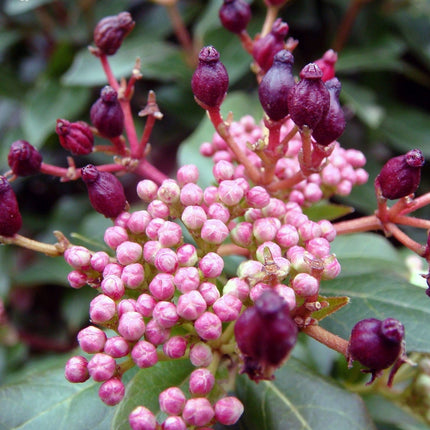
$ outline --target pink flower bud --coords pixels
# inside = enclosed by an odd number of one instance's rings
[[[119,302],[117,306],[117,313],[119,318],[124,314],[130,312],[136,312],[137,302],[135,299],[124,299]]]
[[[175,290],[175,286],[174,279],[173,275],[166,273],[159,273],[154,276],[153,280],[149,283],[149,289],[153,297],[159,300],[169,300],[173,297]]]
[[[338,57],[337,53],[331,49],[323,54],[322,58],[315,61],[315,62],[323,72],[322,80],[325,82],[330,80],[335,77],[335,65],[337,61]]]
[[[119,245],[116,249],[116,256],[118,261],[121,265],[125,265],[132,264],[137,262],[141,259],[142,255],[142,247],[139,243],[129,241],[125,241]]]
[[[319,289],[319,281],[314,277],[306,273],[298,273],[294,278],[291,283],[292,288],[293,288],[297,295],[304,297],[314,296],[318,293]]]
[[[90,201],[94,209],[105,216],[111,218],[118,216],[124,209],[126,205],[126,200],[124,190],[122,185],[118,178],[111,173],[97,170],[97,168],[93,165],[90,164],[83,168],[82,169],[82,178],[87,187]]]
[[[248,298],[250,289],[248,283],[242,279],[237,277],[233,278],[230,278],[224,286],[222,291],[224,295],[230,294],[238,298],[242,302]]]
[[[130,348],[129,344],[123,337],[119,336],[113,336],[115,337],[108,338],[105,343],[104,348],[104,352],[114,358],[120,358],[129,354]]]
[[[173,222],[169,221],[165,221],[161,226],[158,232],[158,239],[163,247],[173,247],[178,245],[182,240],[182,232],[181,227],[177,224]]]
[[[204,299],[207,305],[210,306],[220,297],[220,293],[218,289],[215,284],[208,282],[205,282],[201,283],[198,289],[200,293]]]
[[[240,400],[232,396],[228,396],[230,397],[225,397],[217,401],[214,406],[215,413],[215,417],[218,422],[224,425],[232,425],[236,423],[239,419],[243,413],[244,407]]]
[[[87,274],[78,270],[74,270],[70,272],[69,271],[67,278],[70,286],[75,289],[79,289],[81,288],[87,284],[89,280]]]
[[[141,340],[136,343],[131,352],[131,357],[136,364],[140,368],[146,368],[154,366],[158,361],[157,352],[156,347],[152,344],[143,340]]]
[[[153,308],[155,307],[156,301],[151,295],[144,293],[138,297],[136,304],[136,311],[137,311],[145,317],[149,317],[152,316]]]
[[[222,221],[215,219],[211,219],[206,221],[205,221],[202,227],[201,232],[201,236],[204,241],[211,244],[220,244],[228,237],[229,231],[226,225]]]
[[[38,150],[28,142],[24,140],[19,140],[12,143],[8,155],[8,164],[15,175],[20,176],[30,176],[39,173],[42,162],[42,157]]]
[[[204,203],[208,206],[217,201],[218,197],[218,188],[214,186],[208,186],[204,191]]]
[[[121,402],[124,397],[125,391],[125,386],[119,378],[114,377],[104,382],[99,388],[98,394],[100,398],[103,402],[109,406],[114,406]]]
[[[320,237],[322,233],[321,228],[318,223],[309,220],[301,224],[298,228],[298,232],[302,241],[306,241],[305,242],[317,237]]]
[[[91,359],[88,363],[88,371],[93,380],[97,382],[102,382],[112,378],[116,370],[116,362],[114,358],[104,353],[96,353]]]
[[[297,245],[299,241],[299,235],[296,228],[289,224],[283,224],[277,232],[275,238],[276,241],[281,247],[286,248]]]
[[[65,376],[68,381],[74,383],[80,383],[84,382],[89,378],[89,374],[87,366],[88,362],[87,359],[81,356],[74,356],[69,359],[66,364],[65,369]]]
[[[142,317],[140,313],[133,311],[125,312],[120,318],[118,324],[118,333],[125,339],[130,341],[134,341],[140,339],[143,335],[145,331],[145,324]]]
[[[325,280],[332,279],[333,279],[339,275],[341,271],[341,267],[340,264],[334,255],[329,255],[323,258],[323,264],[324,268],[322,274],[321,279]]]
[[[129,212],[122,212],[116,217],[114,221],[114,225],[126,228],[127,226],[128,221],[131,215]]]
[[[97,324],[101,324],[106,322],[112,319],[116,313],[116,306],[114,300],[103,294],[97,296],[91,301],[89,314],[92,322]]]
[[[92,354],[102,351],[104,347],[106,340],[106,335],[103,331],[98,328],[94,326],[90,326],[83,329],[79,332],[77,337],[80,348],[85,352]]]
[[[193,345],[190,350],[190,360],[192,364],[196,367],[205,367],[209,366],[212,361],[213,356],[211,348],[207,344],[200,342]]]
[[[234,175],[235,168],[233,164],[230,162],[223,160],[217,162],[214,166],[212,170],[215,180],[220,183],[221,182],[225,180],[229,180],[233,179]]]
[[[162,249],[162,246],[159,241],[149,241],[144,244],[143,251],[143,256],[146,261],[151,264],[154,264],[155,259],[155,255],[159,252],[158,251]]]
[[[181,219],[187,228],[192,230],[196,230],[200,229],[207,220],[207,216],[203,208],[199,206],[187,206],[184,210],[182,214]]]
[[[215,413],[208,399],[202,397],[200,398],[194,398],[187,400],[182,413],[183,418],[187,424],[198,427],[203,426],[207,424],[211,421],[215,414]]]
[[[126,266],[124,268],[121,275],[121,279],[127,288],[134,289],[139,288],[144,280],[144,270],[143,266],[139,263],[134,263]]]
[[[206,309],[207,305],[204,299],[201,294],[197,291],[191,291],[181,295],[178,300],[177,307],[177,312],[180,317],[192,321],[198,318]]]
[[[124,39],[131,31],[134,27],[135,23],[132,18],[129,12],[120,12],[119,14],[112,16],[108,16],[100,20],[94,30],[94,42],[102,54],[107,55],[114,55],[120,47]]]
[[[189,165],[185,165],[180,167],[177,172],[177,180],[179,185],[182,186],[189,183],[197,183],[197,182],[199,178],[199,172],[197,166],[191,164]]]
[[[177,416],[168,416],[163,422],[161,426],[161,430],[186,430],[187,428],[186,424],[185,423],[181,417]]]
[[[281,225],[279,219],[271,217],[262,218],[255,221],[253,227],[253,234],[259,243],[263,242],[272,241],[274,240],[279,229]]]
[[[259,245],[256,251],[256,256],[257,260],[264,264],[265,263],[267,258],[269,257],[273,259],[279,257],[281,257],[282,253],[282,251],[279,245],[273,242],[269,241],[263,243]]]
[[[137,193],[140,199],[144,201],[145,202],[149,203],[157,197],[158,187],[158,185],[154,182],[153,181],[148,179],[145,179],[140,181],[137,185]]]
[[[220,184],[218,190],[218,194],[221,202],[228,206],[235,206],[239,204],[244,195],[244,190],[237,184],[235,180],[223,180]]]
[[[113,299],[113,300],[117,300],[121,298],[125,293],[125,289],[123,281],[118,276],[114,275],[109,275],[102,280],[101,285],[102,292],[107,296]]]
[[[246,194],[246,200],[248,205],[253,208],[263,208],[269,204],[270,200],[270,196],[266,190],[266,189],[260,186],[253,186]]]
[[[246,260],[240,264],[237,270],[237,274],[239,278],[245,279],[249,281],[254,279],[259,274],[262,272],[264,267],[262,263],[258,261],[252,260]]]
[[[252,244],[253,240],[252,231],[253,231],[253,227],[252,223],[248,222],[240,222],[232,229],[231,234],[231,238],[233,242],[239,246],[247,248]]]
[[[127,228],[133,233],[140,234],[145,232],[148,225],[151,220],[151,217],[147,211],[143,210],[139,211],[136,211],[131,214],[130,217],[127,222]]]
[[[88,124],[82,121],[73,122],[63,119],[57,119],[56,126],[56,132],[59,138],[60,143],[62,147],[74,155],[87,155],[91,153],[93,149],[94,137],[92,132]]]
[[[330,221],[326,220],[321,220],[317,223],[320,225],[322,233],[322,237],[331,242],[335,239],[336,235],[336,231],[333,225]]]
[[[180,190],[179,186],[175,180],[171,179],[165,179],[161,185],[158,190],[157,195],[159,199],[168,205],[179,201],[180,194]]]
[[[116,263],[108,263],[105,267],[102,274],[104,278],[110,275],[114,275],[118,277],[120,277],[121,276],[123,267],[120,265]]]
[[[154,218],[159,218],[166,219],[168,218],[170,214],[170,210],[167,204],[163,202],[160,200],[154,199],[156,200],[151,201],[148,206],[147,209],[148,213]]]
[[[157,269],[161,272],[170,273],[174,273],[178,268],[179,264],[178,259],[175,252],[169,248],[161,248],[156,254],[154,260],[154,264]]]
[[[240,311],[242,307],[242,302],[237,297],[227,294],[220,297],[213,305],[213,311],[219,318],[223,322],[227,322],[236,320],[238,318]]]
[[[162,328],[169,328],[174,326],[178,322],[179,318],[175,304],[170,302],[164,301],[159,301],[154,307],[152,316]]]
[[[186,398],[185,395],[180,388],[176,387],[170,387],[163,391],[159,395],[159,403],[161,411],[169,415],[181,415],[183,409],[186,402]]]
[[[207,211],[208,215],[208,217],[213,219],[217,219],[221,221],[225,224],[227,224],[230,218],[230,213],[229,209],[224,206],[223,204],[219,203],[214,203],[209,206],[209,207]]]
[[[180,199],[181,203],[186,206],[196,206],[200,205],[203,199],[203,190],[197,185],[193,183],[185,184],[181,190]]]
[[[158,238],[158,232],[161,227],[165,222],[165,220],[161,218],[154,218],[152,219],[151,219],[147,226],[145,230],[146,235],[152,240],[157,240]]]
[[[219,338],[222,332],[222,322],[218,316],[210,312],[205,312],[195,321],[194,326],[197,333],[202,339],[207,340],[213,340]]]
[[[287,286],[283,284],[278,284],[273,287],[273,290],[281,297],[282,297],[287,304],[289,309],[291,310],[295,309],[296,305],[296,296],[294,290],[290,287]]]
[[[91,257],[90,262],[91,267],[96,271],[102,273],[107,264],[109,263],[110,259],[109,255],[105,252],[103,251],[99,251],[94,253]]]
[[[86,248],[82,246],[72,246],[64,251],[64,255],[65,261],[71,266],[76,269],[87,270],[90,266],[91,256],[91,252]]]
[[[175,359],[183,357],[185,354],[187,346],[187,340],[182,336],[173,336],[166,341],[163,346],[163,350],[164,354],[170,358]]]
[[[200,279],[199,273],[196,267],[182,267],[177,270],[174,276],[174,282],[179,291],[186,293],[190,291],[195,290],[199,287]]]
[[[227,92],[229,80],[227,72],[223,64],[219,61],[220,56],[217,50],[211,46],[203,47],[199,54],[199,63],[192,77],[191,86],[193,93],[196,99],[205,109],[207,108],[220,106]]]
[[[155,346],[160,345],[164,343],[169,339],[170,335],[170,328],[165,328],[159,325],[157,321],[152,319],[146,324],[145,336],[146,340]]]
[[[328,240],[322,237],[320,237],[309,240],[306,245],[306,250],[316,257],[318,258],[322,258],[328,256],[330,252],[330,244]]]
[[[142,406],[138,406],[130,413],[129,418],[129,423],[132,430],[157,430],[157,422],[155,417],[153,413],[148,409]]]
[[[0,235],[10,237],[15,235],[20,229],[22,225],[22,219],[15,194],[6,178],[0,175]]]
[[[184,244],[177,249],[177,255],[180,266],[193,266],[197,263],[198,259],[196,248],[193,245],[189,244]]]
[[[120,136],[122,134],[124,126],[124,115],[117,97],[117,92],[111,87],[107,85],[101,91],[99,99],[91,106],[90,113],[91,121],[98,130],[100,134],[107,138],[112,138]]]
[[[221,275],[224,267],[224,262],[222,258],[217,253],[211,252],[201,258],[199,262],[199,269],[201,270],[202,274],[205,278],[215,278]]]
[[[209,370],[205,368],[200,368],[193,371],[190,376],[189,385],[189,389],[191,394],[195,396],[196,395],[205,396],[209,394],[214,386],[215,382],[215,378],[213,374]]]
[[[128,234],[126,230],[122,227],[118,226],[111,226],[106,229],[104,235],[104,240],[105,242],[110,248],[115,249],[122,243],[128,240]]]

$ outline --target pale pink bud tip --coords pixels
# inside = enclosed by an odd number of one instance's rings
[[[153,413],[148,409],[142,406],[138,406],[130,413],[129,418],[129,423],[132,430],[157,430],[157,422],[155,417]]]
[[[244,407],[240,400],[235,397],[229,396],[230,397],[225,397],[216,402],[214,406],[215,412],[215,417],[218,422],[224,425],[232,425],[236,423],[239,419],[243,413]]]
[[[206,398],[194,398],[188,400],[185,405],[182,415],[186,423],[195,426],[203,426],[207,424],[211,421],[215,414],[215,413],[208,399]]]

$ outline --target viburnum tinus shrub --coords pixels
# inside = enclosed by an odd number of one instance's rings
[[[138,114],[146,118],[140,137],[135,126],[131,102],[136,83],[142,76],[135,67],[129,80],[116,81],[108,57],[115,55],[136,23],[128,11],[104,18],[95,26],[92,53],[101,63],[108,79],[88,111],[89,123],[58,118],[55,128],[59,144],[74,156],[90,156],[101,151],[113,161],[76,164],[70,156],[68,168],[47,164],[29,142],[22,140],[12,143],[8,158],[10,169],[2,178],[0,193],[0,241],[64,258],[69,268],[67,281],[72,290],[89,289],[93,294],[88,304],[88,322],[76,335],[77,347],[65,361],[63,382],[82,406],[70,412],[70,428],[94,427],[94,415],[100,414],[100,422],[110,415],[108,427],[150,430],[204,430],[237,424],[247,428],[316,428],[329,422],[333,428],[346,428],[352,421],[362,428],[375,427],[356,392],[382,393],[408,405],[417,392],[423,394],[422,405],[429,404],[428,364],[424,356],[414,354],[414,348],[425,350],[426,342],[419,344],[404,304],[427,300],[426,293],[394,277],[365,272],[371,256],[353,267],[344,278],[337,249],[348,255],[359,251],[366,234],[341,242],[348,234],[376,230],[392,237],[429,262],[429,240],[422,246],[397,225],[429,229],[428,220],[408,215],[430,202],[428,193],[415,198],[425,159],[419,148],[388,160],[375,180],[377,208],[373,215],[337,221],[336,216],[350,211],[334,202],[368,180],[363,152],[344,148],[339,141],[347,121],[340,101],[341,85],[335,71],[338,54],[331,50],[303,66],[298,74],[294,71],[296,41],[286,38],[290,26],[275,15],[285,1],[265,1],[268,13],[261,32],[252,37],[246,31],[252,16],[250,5],[242,0],[223,1],[219,13],[221,24],[242,41],[257,79],[253,103],[261,102],[262,117],[223,115],[222,109],[229,90],[229,74],[215,45],[202,46],[194,59],[196,63],[189,86],[198,105],[205,111],[212,127],[206,142],[199,142],[200,155],[212,161],[210,173],[190,162],[183,163],[170,178],[148,160],[152,130],[156,120],[162,118],[153,90],[149,92],[145,107]],[[57,244],[48,244],[20,236],[22,220],[12,185],[15,178],[45,173],[69,181],[82,181],[93,209],[113,221],[104,231],[102,245],[92,240],[76,244],[57,231]],[[121,180],[124,174],[136,176],[135,205],[129,206]],[[414,324],[422,328],[425,310],[414,313]],[[363,305],[375,295],[385,306]],[[408,353],[421,363],[418,370],[412,369]],[[321,352],[325,347],[337,352],[335,360]],[[355,364],[371,378],[347,370]],[[397,305],[394,287],[398,286],[404,294]],[[342,374],[334,385],[327,381],[336,371]],[[91,415],[85,415],[82,399],[87,402]],[[95,387],[98,394],[88,395],[88,387]],[[399,199],[391,207],[386,200]],[[202,176],[212,178],[205,186]]]

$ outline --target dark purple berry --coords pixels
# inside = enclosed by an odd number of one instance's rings
[[[341,82],[336,78],[332,78],[325,83],[327,89],[328,89],[330,97],[330,103],[328,111],[323,118],[313,130],[312,135],[318,144],[326,146],[333,142],[341,136],[345,128],[346,124],[344,113],[340,105],[339,96],[341,89]]]
[[[99,49],[102,54],[109,55],[113,55],[120,47],[124,39],[131,31],[134,27],[135,23],[132,18],[129,12],[122,12],[117,15],[106,17],[99,21],[94,30],[94,40],[95,44]]]
[[[117,97],[117,93],[111,86],[105,86],[101,91],[99,99],[92,105],[90,112],[91,121],[103,137],[113,138],[122,134],[124,126],[124,115]]]
[[[356,360],[369,369],[368,372],[372,373],[372,378],[371,382],[378,376],[382,370],[387,368],[394,364],[398,359],[402,360],[402,355],[404,351],[404,327],[401,322],[393,318],[389,318],[381,320],[370,318],[358,322],[352,330],[349,341],[347,354],[350,365]]]
[[[245,30],[251,18],[251,10],[250,6],[246,1],[242,0],[224,0],[223,4],[219,11],[219,17],[222,24],[226,29],[233,33],[238,34]]]
[[[82,169],[82,178],[87,186],[89,198],[92,205],[95,210],[109,218],[117,217],[125,208],[127,202],[122,184],[114,175],[108,172],[99,171],[94,165],[89,164]]]
[[[315,63],[310,63],[304,67],[300,73],[301,80],[290,90],[288,97],[288,104],[290,115],[292,119],[299,128],[306,126],[313,130],[327,113],[330,103],[330,97],[329,92],[321,79],[323,74],[320,68]]]
[[[18,232],[22,225],[22,219],[15,194],[6,178],[0,175],[0,235],[9,237],[14,235]]]
[[[315,61],[315,63],[319,66],[323,73],[322,79],[324,83],[325,82],[335,77],[335,65],[337,61],[338,57],[337,53],[334,50],[330,49],[323,54],[322,58]]]
[[[286,359],[297,340],[298,329],[290,315],[288,306],[282,297],[270,290],[264,292],[255,302],[255,306],[247,308],[236,321],[234,331],[238,347],[243,355],[244,363],[244,371],[252,380],[271,379],[274,370]]]
[[[75,155],[86,155],[92,152],[93,148],[94,138],[93,134],[88,124],[82,121],[73,122],[63,119],[57,119],[56,126],[56,130],[61,146],[70,152]]]
[[[288,32],[289,28],[288,24],[284,22],[279,18],[273,24],[271,32],[264,36],[258,39],[254,42],[252,54],[254,59],[263,71],[267,72],[272,65],[275,54],[284,48],[284,40]]]
[[[196,99],[202,106],[213,107],[220,106],[224,98],[228,88],[229,78],[226,70],[223,64],[219,61],[220,56],[217,50],[211,46],[207,46],[202,48],[199,54],[199,63],[193,75],[191,83],[193,93]]]
[[[19,140],[12,143],[8,156],[8,163],[11,169],[15,175],[20,176],[27,176],[36,174],[40,171],[40,167],[42,163],[42,157],[38,150],[25,140]]]
[[[423,154],[419,149],[414,149],[401,156],[394,157],[388,160],[381,170],[375,181],[375,185],[380,188],[383,197],[390,199],[396,199],[408,196],[409,195],[415,193],[420,183],[421,173],[421,169],[425,161]]]
[[[292,71],[292,67],[294,63],[294,56],[287,50],[281,50],[275,55],[272,66],[267,72],[260,83],[258,92],[260,101],[264,110],[270,119],[277,121],[285,117],[288,113],[288,106],[287,101],[288,93],[295,84],[294,77]]]

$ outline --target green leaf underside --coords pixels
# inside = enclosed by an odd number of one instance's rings
[[[246,376],[239,377],[237,383],[237,394],[246,407],[241,423],[241,428],[248,430],[318,430],[337,429],[360,430],[371,430],[375,428],[360,397],[346,391],[318,375],[295,359],[291,357],[286,364],[276,372],[274,381],[263,381],[257,384],[252,381]]]
[[[158,397],[162,391],[172,386],[181,386],[188,378],[194,368],[188,359],[182,359],[173,361],[161,362],[151,368],[139,370],[131,380],[126,389],[126,394],[123,400],[118,407],[111,426],[116,430],[130,430],[128,418],[131,411],[137,406],[142,405],[146,407],[156,414],[160,413]]]
[[[88,381],[82,384],[72,384],[64,378],[64,366],[67,359],[63,357],[54,362],[51,366],[42,370],[37,368],[27,373],[20,380],[0,387],[0,430],[85,430],[104,430],[110,428],[110,423],[115,409],[107,406],[101,402],[97,393],[100,384],[92,381]]]

